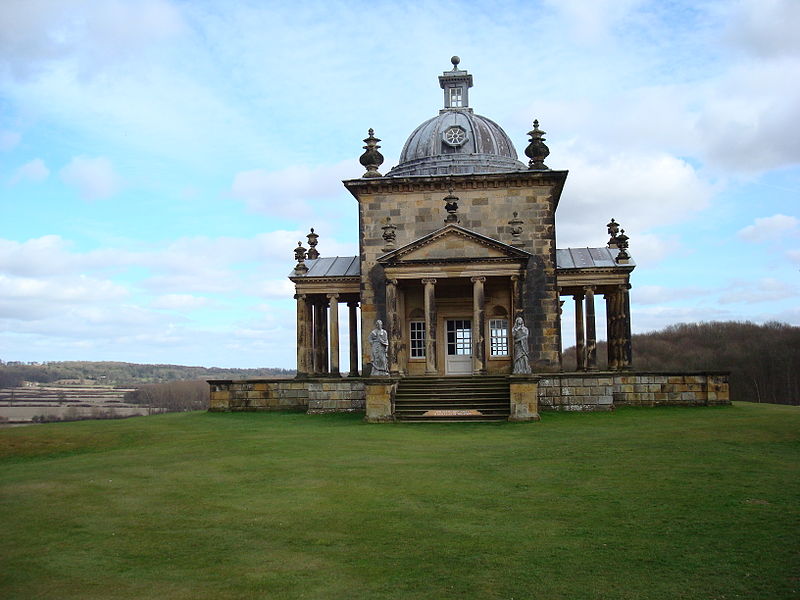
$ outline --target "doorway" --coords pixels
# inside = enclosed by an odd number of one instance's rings
[[[471,320],[467,319],[448,319],[446,322],[446,360],[445,371],[447,375],[472,375],[472,331]]]

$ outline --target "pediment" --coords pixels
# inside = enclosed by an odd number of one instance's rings
[[[418,239],[379,258],[379,262],[383,264],[395,264],[408,262],[412,263],[469,260],[526,259],[531,256],[528,252],[503,243],[473,231],[451,224]]]

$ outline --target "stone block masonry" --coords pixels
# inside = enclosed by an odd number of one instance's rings
[[[304,411],[310,414],[319,414],[337,412],[363,412],[365,407],[365,389],[364,380],[360,378],[311,378],[302,380],[292,379],[209,380],[211,390],[210,411],[215,412],[250,411]]]
[[[539,410],[604,411],[623,406],[709,406],[730,404],[729,383],[729,372],[666,373],[662,372],[581,372],[571,373],[547,374],[538,382]]]
[[[603,372],[547,373],[528,378],[510,377],[512,420],[536,420],[540,411],[605,411],[624,406],[710,406],[730,404],[729,372],[701,372],[677,373],[629,372]],[[288,379],[211,380],[210,412],[295,410],[315,414],[339,412],[365,412],[369,422],[388,422],[393,420],[393,395],[397,379],[349,377],[345,378],[327,378]]]

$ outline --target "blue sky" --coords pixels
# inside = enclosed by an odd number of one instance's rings
[[[469,104],[502,126],[522,154],[533,118],[539,119],[551,151],[548,166],[570,171],[557,216],[559,247],[604,245],[606,221],[615,216],[631,238],[631,253],[638,265],[633,277],[633,327],[638,333],[681,322],[733,319],[800,323],[800,35],[800,3],[792,0],[725,1],[551,0],[520,2],[274,2],[143,0],[5,0],[0,6],[0,359],[32,361],[81,359],[242,367],[294,367],[294,307],[288,274],[296,242],[314,225],[323,255],[356,254],[357,206],[340,181],[362,175],[357,160],[369,126],[381,137],[385,171],[394,164],[410,131],[442,107],[437,78],[455,53],[475,78]],[[565,346],[572,342],[570,303],[564,313]]]

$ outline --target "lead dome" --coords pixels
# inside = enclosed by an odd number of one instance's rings
[[[458,68],[460,59],[455,55],[451,60],[453,68],[439,76],[439,82],[444,92],[444,107],[437,116],[425,121],[412,132],[405,144],[400,157],[399,164],[388,172],[387,176],[417,176],[517,171],[527,168],[517,158],[517,154],[509,137],[494,121],[473,112],[468,103],[468,90],[473,86],[472,75]]]

